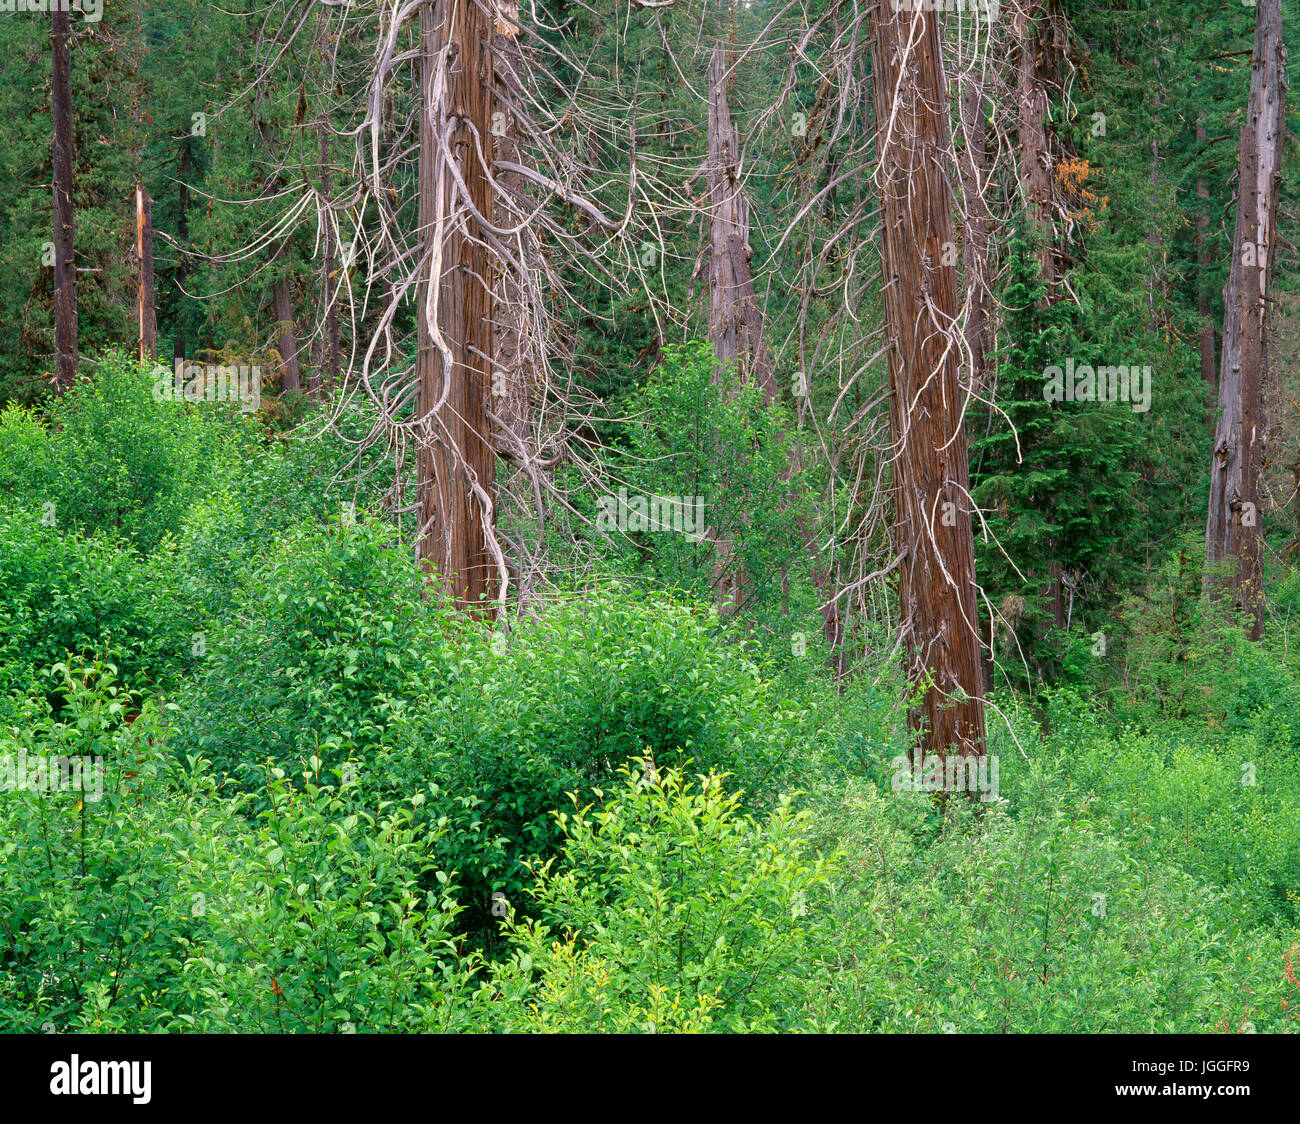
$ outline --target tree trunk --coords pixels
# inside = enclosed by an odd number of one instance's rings
[[[1250,618],[1248,634],[1252,640],[1263,636],[1259,486],[1263,440],[1262,384],[1267,364],[1267,318],[1284,123],[1285,69],[1281,29],[1280,0],[1261,0],[1257,9],[1249,102],[1239,144],[1240,177],[1230,276],[1224,294],[1225,310],[1219,392],[1219,418],[1215,433],[1206,542],[1207,567],[1233,556],[1237,571],[1224,587],[1206,574],[1207,587],[1219,595],[1231,589],[1236,603]]]
[[[759,385],[769,406],[777,401],[778,393],[769,356],[763,343],[762,320],[750,270],[749,203],[740,181],[740,143],[738,130],[731,117],[727,100],[725,51],[720,43],[714,49],[708,73],[709,101],[707,174],[710,218],[709,327],[715,358],[720,369],[736,366],[740,382]]]
[[[721,43],[715,45],[707,75],[709,95],[706,170],[710,232],[709,275],[709,329],[718,379],[734,377],[738,385],[751,384],[759,386],[769,407],[778,400],[776,383],[763,338],[763,324],[750,269],[749,203],[740,179],[740,139],[727,102],[727,69],[725,51]],[[730,542],[720,537],[715,544],[715,592],[720,612],[734,612],[744,603],[748,580]]]
[[[1048,99],[1038,68],[1037,14],[1041,11],[1041,0],[1019,0],[1020,5],[1015,13],[1013,27],[1018,44],[1017,82],[1018,129],[1020,178],[1028,215],[1042,236],[1039,258],[1042,275],[1047,287],[1047,300],[1053,300],[1055,293],[1056,276],[1051,207],[1052,188],[1049,168],[1046,123]]]
[[[421,424],[417,475],[421,525],[418,551],[424,567],[440,576],[445,587],[462,607],[491,610],[499,572],[490,541],[494,517],[495,462],[486,414],[491,384],[492,338],[491,263],[476,214],[491,222],[492,196],[486,163],[492,160],[490,21],[474,0],[437,0],[421,9],[422,95],[419,155],[419,223],[423,238],[422,259],[429,275],[420,288],[417,364]]]
[[[299,350],[293,313],[292,300],[289,277],[282,277],[273,282],[272,293],[274,313],[277,325],[277,349],[280,355],[282,376],[281,389],[285,392],[299,392],[302,388],[298,354]]]
[[[1149,326],[1152,333],[1158,332],[1169,310],[1164,275],[1164,239],[1159,216],[1160,155],[1159,130],[1162,120],[1163,101],[1160,64],[1162,39],[1160,18],[1155,22],[1155,49],[1153,63],[1154,107],[1153,117],[1154,133],[1151,143],[1152,152],[1150,177],[1151,191],[1150,201],[1151,211],[1147,240],[1148,244],[1150,273],[1148,294]]]
[[[151,217],[151,200],[144,186],[138,183],[135,188],[136,204],[136,258],[139,272],[138,283],[138,322],[139,326],[138,353],[142,363],[153,363],[157,356],[157,340],[153,246],[153,233]]]
[[[916,751],[924,756],[983,755],[986,744],[981,682],[966,436],[963,424],[959,348],[950,337],[959,309],[955,271],[943,249],[951,243],[953,199],[945,173],[951,154],[938,16],[932,11],[899,12],[886,0],[878,0],[871,23],[871,52],[878,135],[878,181],[882,202],[882,257],[885,319],[888,334],[896,550],[905,553],[898,575],[909,682],[924,691],[920,704],[908,714],[917,738]]]
[[[52,79],[51,83],[53,191],[54,291],[54,386],[56,393],[63,394],[75,382],[78,366],[78,304],[74,249],[73,158],[73,132],[71,111],[70,48],[71,26],[68,10],[52,6]]]

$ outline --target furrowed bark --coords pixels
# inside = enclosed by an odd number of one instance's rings
[[[983,80],[978,71],[963,75],[961,93],[961,119],[964,137],[960,168],[965,206],[965,221],[963,231],[963,260],[964,280],[969,308],[966,323],[966,344],[970,354],[970,384],[975,393],[982,393],[987,383],[990,314],[987,266],[990,239],[991,215],[985,195],[987,164]]]
[[[299,349],[293,311],[290,282],[287,276],[274,281],[272,288],[273,309],[277,327],[277,347],[281,362],[281,389],[287,392],[297,392],[302,390],[301,374],[298,355]]]
[[[908,715],[917,737],[915,752],[926,756],[986,753],[966,439],[963,424],[956,274],[944,250],[951,244],[953,199],[945,172],[952,160],[938,18],[934,11],[896,12],[886,0],[876,3],[871,24],[871,51],[877,126],[878,184],[882,205],[882,256],[885,318],[888,333],[896,549],[906,553],[899,569],[899,589],[909,682],[921,692],[920,702]]]
[[[1206,282],[1211,266],[1210,245],[1208,234],[1210,223],[1209,213],[1203,212],[1197,218],[1196,248],[1199,280],[1198,311],[1200,322],[1199,341],[1201,374],[1209,393],[1209,422],[1213,424],[1213,406],[1217,393],[1217,374],[1215,362],[1215,332],[1210,295]],[[1201,177],[1196,180],[1195,190],[1202,207],[1208,206],[1209,192],[1205,179]],[[1197,118],[1196,135],[1197,142],[1204,142],[1207,136],[1205,125],[1205,113],[1200,113]]]
[[[718,368],[737,367],[740,381],[760,386],[769,405],[779,398],[771,363],[763,341],[763,323],[752,279],[750,260],[753,254],[749,242],[749,202],[740,180],[740,139],[727,102],[725,51],[720,43],[714,49],[708,73],[709,101],[708,130],[708,183],[710,224],[709,317],[710,336]]]
[[[719,379],[734,373],[737,383],[759,385],[769,407],[779,400],[773,372],[763,340],[763,323],[750,271],[749,202],[740,179],[740,134],[731,116],[727,96],[727,68],[724,48],[720,43],[715,46],[708,71],[709,106],[706,161],[710,231],[709,274],[709,332]],[[720,611],[735,612],[744,603],[749,582],[741,564],[734,557],[733,543],[720,538],[715,543],[715,593]]]
[[[1224,295],[1225,312],[1219,390],[1219,415],[1214,441],[1206,541],[1207,568],[1229,558],[1235,558],[1235,573],[1223,584],[1207,569],[1206,587],[1218,597],[1231,593],[1237,606],[1249,616],[1248,636],[1258,640],[1263,634],[1259,489],[1264,429],[1262,386],[1267,367],[1267,317],[1277,214],[1284,121],[1286,56],[1281,36],[1280,0],[1261,0],[1257,9],[1249,100],[1239,143],[1240,178],[1231,269]]]
[[[492,160],[490,19],[472,0],[437,0],[421,9],[422,99],[419,162],[419,218],[427,275],[420,288],[417,369],[421,425],[417,474],[421,528],[418,554],[425,568],[439,575],[458,605],[491,612],[499,568],[488,543],[488,529],[494,519],[495,458],[486,417],[493,354],[491,261],[474,212],[491,222],[493,199],[486,166]]]

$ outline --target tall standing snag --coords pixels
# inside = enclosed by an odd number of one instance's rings
[[[937,15],[931,11],[897,11],[885,0],[876,3],[870,32],[877,131],[877,185],[882,201],[882,257],[884,309],[889,342],[890,403],[896,550],[904,555],[899,571],[899,588],[909,681],[925,692],[908,719],[918,738],[917,751],[925,755],[983,755],[985,744],[966,437],[963,429],[957,282],[951,259],[953,199],[945,171],[953,161],[947,117],[947,95]]]
[[[136,263],[138,270],[137,301],[138,323],[138,355],[141,363],[150,363],[156,359],[157,341],[154,262],[152,245],[153,239],[150,195],[141,182],[135,185],[136,221]]]
[[[468,608],[491,608],[502,560],[494,555],[489,531],[494,519],[495,458],[487,416],[492,364],[492,263],[482,224],[491,222],[493,193],[487,167],[492,159],[492,103],[491,20],[473,0],[435,0],[421,9],[422,97],[419,149],[419,222],[425,279],[420,289],[417,354],[420,423],[417,482],[421,533],[419,552],[422,565],[440,575],[457,602]]]
[[[740,177],[740,138],[727,101],[727,68],[723,45],[715,45],[708,71],[709,96],[706,169],[710,239],[708,267],[709,297],[709,332],[719,377],[734,378],[738,384],[758,385],[769,407],[777,401],[778,395],[771,362],[763,341],[763,322],[752,277],[749,202]],[[734,557],[734,544],[721,538],[716,544],[715,589],[721,611],[735,611],[745,600],[748,579],[741,564]]]
[[[75,380],[78,364],[78,326],[77,283],[74,254],[73,154],[73,138],[71,107],[70,17],[67,9],[52,4],[52,79],[51,83],[53,192],[54,294],[54,386],[57,393],[64,393]]]
[[[1274,235],[1276,227],[1284,117],[1286,58],[1282,41],[1280,0],[1261,0],[1257,9],[1249,100],[1239,144],[1240,179],[1231,268],[1224,296],[1225,308],[1219,388],[1219,414],[1214,441],[1206,540],[1207,568],[1229,557],[1236,558],[1236,571],[1228,584],[1238,605],[1250,616],[1249,637],[1258,640],[1263,632],[1259,487],[1264,429],[1261,386],[1267,365],[1267,320]],[[1206,573],[1207,588],[1215,588],[1212,570]]]
[[[727,98],[727,69],[722,44],[714,47],[708,74],[709,101],[707,174],[710,228],[709,286],[710,302],[709,326],[714,355],[720,369],[735,365],[740,382],[759,385],[769,406],[779,397],[771,363],[763,341],[763,322],[751,274],[749,235],[749,202],[740,179],[740,134],[731,116]]]
[[[1020,0],[1013,16],[1013,30],[1018,42],[1016,79],[1017,117],[1020,175],[1028,215],[1042,237],[1038,255],[1049,302],[1055,298],[1056,275],[1051,208],[1052,187],[1047,134],[1048,97],[1039,67],[1038,21],[1043,11],[1041,0]]]

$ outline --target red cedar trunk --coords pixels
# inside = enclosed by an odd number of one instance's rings
[[[57,393],[63,394],[74,382],[78,367],[78,306],[74,251],[73,134],[71,113],[70,48],[71,26],[68,10],[52,10],[52,75],[51,88],[52,122],[54,284],[54,386]]]
[[[1021,7],[1015,12],[1013,28],[1019,45],[1017,65],[1017,93],[1020,178],[1031,220],[1036,224],[1042,237],[1039,259],[1049,301],[1055,296],[1056,273],[1050,203],[1052,195],[1046,129],[1047,93],[1038,70],[1037,14],[1041,11],[1041,0],[1021,0]]]
[[[490,21],[473,0],[437,0],[421,9],[422,108],[420,132],[419,223],[425,239],[425,264],[437,274],[421,287],[417,364],[420,414],[424,428],[420,441],[417,479],[422,532],[419,544],[421,563],[439,577],[460,606],[491,611],[499,574],[487,534],[494,516],[495,461],[486,414],[491,386],[492,331],[491,262],[476,219],[459,198],[460,190],[446,162],[454,162],[479,214],[491,222],[493,197],[484,162],[492,160]],[[445,114],[441,113],[434,89],[439,53],[448,42],[452,45],[446,73]],[[429,320],[434,295],[437,299],[436,325],[447,354],[438,348]]]
[[[1152,153],[1150,179],[1151,187],[1150,205],[1151,211],[1147,242],[1150,256],[1150,274],[1148,290],[1149,326],[1153,334],[1160,329],[1162,317],[1167,315],[1166,287],[1164,281],[1163,240],[1159,217],[1160,150],[1158,135],[1151,142]],[[1163,101],[1161,87],[1160,58],[1162,44],[1160,19],[1155,21],[1156,47],[1153,64],[1154,96],[1153,122],[1157,128],[1161,125]]]
[[[1219,392],[1220,412],[1215,434],[1207,528],[1207,566],[1234,556],[1237,570],[1228,585],[1238,606],[1251,617],[1248,634],[1252,640],[1263,637],[1259,487],[1264,431],[1261,385],[1267,369],[1267,313],[1277,213],[1285,94],[1284,49],[1281,36],[1280,0],[1261,0],[1257,9],[1249,101],[1239,145],[1240,180],[1230,275],[1224,294],[1225,314]],[[1207,584],[1215,593],[1227,592],[1217,587],[1208,573]]]
[[[1019,176],[1028,219],[1040,237],[1039,266],[1046,287],[1044,301],[1050,303],[1055,300],[1057,274],[1051,201],[1053,192],[1049,161],[1047,129],[1048,96],[1040,71],[1038,22],[1043,13],[1043,0],[1021,0],[1013,18],[1013,30],[1018,44],[1016,77],[1018,114],[1017,135],[1019,143]],[[1063,575],[1060,562],[1051,559],[1042,592],[1056,629],[1065,625]]]
[[[281,383],[282,391],[301,392],[302,386],[298,355],[299,349],[294,320],[289,278],[285,277],[275,281],[272,288],[273,307],[277,326],[277,349],[280,355],[282,376]]]
[[[963,424],[959,350],[947,336],[959,310],[956,275],[943,250],[952,240],[953,199],[945,173],[951,154],[938,18],[934,12],[895,12],[887,0],[878,0],[872,17],[871,44],[882,213],[882,257],[886,327],[889,335],[890,413],[893,449],[896,548],[907,551],[900,568],[899,586],[909,682],[925,689],[920,705],[909,714],[919,753],[982,755],[986,747],[981,678],[966,437]]]
[[[148,192],[140,183],[135,188],[136,200],[136,258],[139,271],[138,290],[138,352],[141,362],[153,362],[157,355],[157,339],[151,202]]]

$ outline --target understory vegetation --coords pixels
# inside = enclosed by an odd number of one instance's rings
[[[450,608],[348,468],[356,448],[337,437],[292,438],[221,405],[153,402],[148,372],[109,356],[97,376],[41,415],[13,405],[0,418],[0,759],[12,774],[0,804],[0,1025],[9,1030],[319,1032],[418,1030],[607,1031],[1295,1031],[1300,1014],[1300,667],[1286,621],[1257,644],[1194,599],[1170,616],[1178,568],[1114,609],[1112,632],[1138,638],[1099,657],[1090,632],[1062,640],[1062,675],[1030,700],[1008,687],[989,730],[998,783],[986,799],[937,801],[907,783],[907,731],[888,647],[837,691],[817,634],[816,599],[798,592],[761,619],[723,621],[690,591],[694,570],[619,558],[512,629],[492,629]],[[102,762],[101,785],[59,790],[33,778],[73,758]],[[1279,614],[1300,595],[1300,578],[1287,572],[1275,584]]]

